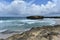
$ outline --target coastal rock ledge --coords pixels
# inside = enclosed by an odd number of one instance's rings
[[[49,26],[45,27],[44,25],[44,27],[40,27],[32,28],[31,30],[24,32],[21,34],[16,34],[12,36],[7,38],[8,39],[3,39],[6,40],[60,40],[60,25],[55,25],[57,26]],[[1,40],[3,40],[2,38]]]

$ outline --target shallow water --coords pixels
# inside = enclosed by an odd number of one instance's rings
[[[14,18],[5,20],[4,19],[0,20],[0,32],[4,32],[8,30],[9,31],[21,31],[22,32],[28,29],[31,29],[33,27],[38,27],[47,26],[51,25],[52,26],[56,24],[56,21],[52,19],[47,19],[49,18],[41,20],[36,20],[24,19],[26,18],[22,19],[23,18],[17,19],[12,19]]]

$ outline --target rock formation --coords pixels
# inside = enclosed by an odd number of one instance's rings
[[[60,40],[60,26],[58,25],[54,26],[50,26],[44,27],[46,26],[42,27],[36,27],[31,29],[31,30],[24,32],[21,34],[16,34],[10,37],[9,37],[6,39],[4,40]]]
[[[27,19],[43,19],[43,16],[28,16]]]

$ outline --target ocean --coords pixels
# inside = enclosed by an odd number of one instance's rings
[[[10,31],[19,31],[23,32],[32,28],[32,27],[36,27],[49,26],[54,26],[56,23],[56,21],[52,19],[47,18],[35,20],[28,19],[21,17],[0,17],[0,34],[1,32]]]

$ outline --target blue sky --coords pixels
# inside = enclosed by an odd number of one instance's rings
[[[53,13],[57,14],[55,13],[60,14],[60,12],[57,10],[60,10],[59,8],[60,6],[59,7],[60,1],[58,0],[58,3],[57,1],[56,3],[57,0],[0,0],[0,16],[24,16],[37,15],[44,15],[45,16],[49,14],[50,15],[51,14],[52,16],[52,12]],[[8,5],[7,6],[7,4],[8,4]],[[57,5],[56,6],[56,4],[57,4]],[[32,14],[33,13],[35,14]]]
[[[53,1],[51,0],[34,0],[36,1],[33,3],[38,4],[40,5],[41,4],[47,4],[48,1]],[[30,2],[32,0],[25,0],[26,2]]]
[[[6,1],[7,2],[12,2],[14,0],[0,0],[0,2]]]
[[[48,1],[53,1],[51,0],[35,0],[34,3],[36,4],[40,4],[38,5],[43,4],[47,4]],[[11,2],[15,0],[0,0],[0,2],[5,2],[3,1],[11,3]],[[33,1],[31,0],[23,0],[27,2]]]

